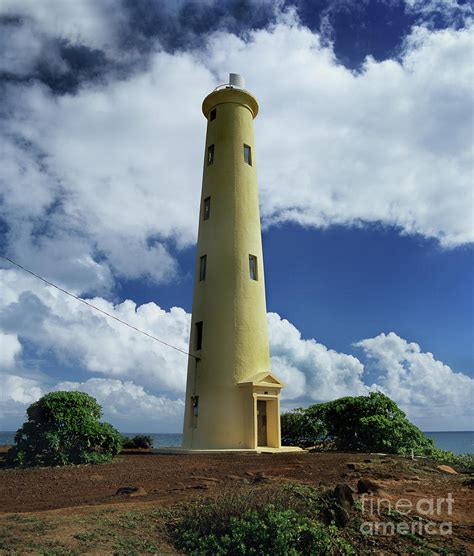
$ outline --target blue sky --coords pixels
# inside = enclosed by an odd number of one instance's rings
[[[473,338],[472,111],[472,10],[469,3],[453,0],[413,0],[296,2],[185,0],[166,2],[112,0],[66,3],[3,0],[0,6],[1,173],[0,242],[2,253],[97,305],[179,347],[187,349],[205,125],[200,109],[201,99],[232,71],[242,73],[261,106],[255,125],[257,165],[260,192],[272,369],[287,383],[283,406],[289,408],[379,388],[392,397],[423,430],[471,430],[474,363]],[[108,419],[123,430],[180,431],[187,358],[101,317],[9,266],[0,262],[0,430],[19,427],[28,404],[51,388],[84,389],[98,398]]]

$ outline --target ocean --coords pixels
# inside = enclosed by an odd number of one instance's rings
[[[437,447],[442,449],[451,451],[456,454],[465,454],[467,453],[474,454],[474,431],[456,431],[444,432],[441,431],[437,432],[425,432],[425,435],[432,439]]]
[[[151,436],[153,439],[153,446],[156,448],[163,446],[181,446],[182,434],[164,433],[141,433],[135,432],[133,433],[120,433],[125,436],[131,438],[139,434],[143,434]],[[14,441],[15,432],[9,431],[0,431],[0,445],[12,445]]]
[[[425,432],[427,436],[433,439],[437,447],[443,449],[451,451],[456,454],[462,454],[469,453],[474,454],[474,431],[457,431],[453,432]],[[156,448],[163,446],[181,446],[182,434],[162,433],[122,433],[128,437],[132,437],[138,434],[146,434],[152,437]],[[9,431],[0,431],[0,445],[9,445],[13,444],[15,432]]]

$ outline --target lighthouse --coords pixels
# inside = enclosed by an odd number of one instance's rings
[[[284,385],[271,371],[267,325],[263,259],[253,124],[259,108],[256,98],[246,90],[242,76],[230,73],[229,84],[219,86],[203,100],[202,110],[207,122],[195,274],[182,448],[191,451],[238,450],[277,451],[281,450],[280,419],[280,391]]]

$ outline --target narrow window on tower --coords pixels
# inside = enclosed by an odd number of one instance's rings
[[[205,255],[200,257],[200,272],[199,277],[200,275],[200,281],[204,281],[206,277],[207,257],[207,255]]]
[[[257,263],[257,257],[253,255],[249,255],[249,268],[250,278],[253,280],[258,280]]]
[[[215,107],[212,111],[211,109],[210,116],[210,121],[214,121],[212,120],[216,119],[217,110]]]
[[[210,203],[211,199],[212,198],[208,197],[204,199],[203,214],[203,220],[208,220],[210,216]]]
[[[244,144],[244,162],[250,165],[252,165],[252,161],[251,148],[250,146]]]
[[[196,351],[198,351],[202,349],[203,329],[203,323],[202,321],[195,323],[195,347]]]
[[[214,145],[210,145],[208,148],[207,153],[207,165],[212,165],[214,161]]]
[[[199,396],[191,396],[191,410],[192,408],[191,415],[191,426],[193,427],[197,427],[197,423],[199,406]]]

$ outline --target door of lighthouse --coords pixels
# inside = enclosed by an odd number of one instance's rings
[[[267,435],[267,402],[264,400],[257,400],[257,428],[258,446],[268,446]]]

